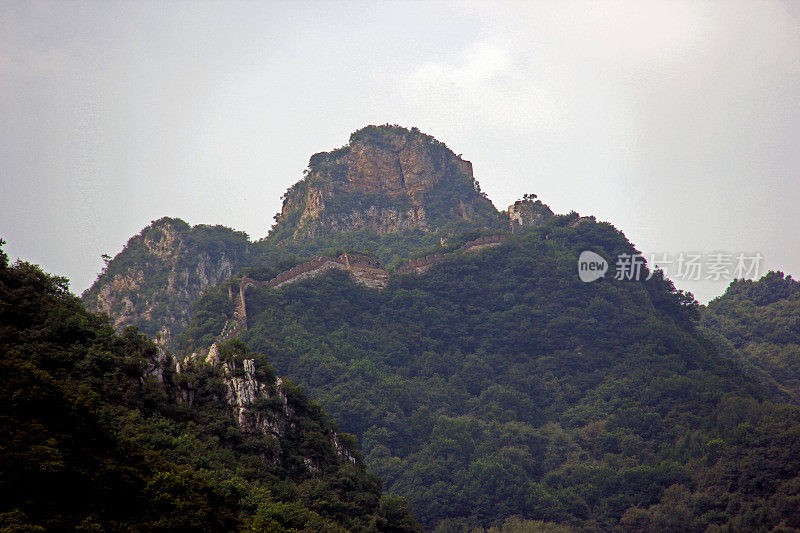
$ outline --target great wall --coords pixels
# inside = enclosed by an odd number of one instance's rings
[[[507,235],[499,234],[480,238],[470,241],[453,251],[444,253],[435,253],[414,259],[390,272],[382,267],[376,258],[360,254],[345,253],[337,257],[316,256],[311,260],[280,273],[269,281],[263,282],[247,277],[242,277],[237,291],[232,284],[228,286],[228,297],[234,304],[234,317],[226,323],[218,339],[218,343],[234,337],[247,329],[247,310],[245,294],[252,287],[261,287],[278,288],[307,279],[313,278],[332,270],[340,270],[348,272],[354,281],[368,287],[380,290],[386,287],[391,276],[412,273],[422,273],[444,260],[457,255],[475,252],[506,243]]]
[[[479,238],[468,242],[452,252],[442,253],[436,253],[413,259],[407,263],[395,269],[393,273],[396,275],[400,275],[412,272],[421,273],[426,271],[436,264],[449,257],[468,252],[475,252],[487,248],[503,244],[507,239],[507,235],[496,235]]]

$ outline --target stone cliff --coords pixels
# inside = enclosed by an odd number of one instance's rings
[[[307,239],[329,233],[370,230],[380,235],[414,229],[430,232],[456,220],[486,224],[498,217],[498,212],[483,194],[474,178],[471,163],[456,155],[442,143],[414,128],[410,129],[386,125],[366,127],[352,134],[347,145],[334,151],[319,153],[311,157],[304,179],[292,186],[285,195],[282,209],[270,234],[270,239],[276,242]]]
[[[288,461],[297,462],[298,458],[289,456],[285,449],[287,439],[297,441],[307,429],[301,419],[308,416],[305,398],[296,394],[288,394],[284,380],[274,375],[274,371],[268,363],[260,366],[252,353],[250,357],[243,356],[236,345],[215,342],[209,347],[182,357],[172,357],[160,346],[157,354],[148,364],[143,374],[160,382],[165,394],[180,403],[190,406],[198,404],[199,381],[206,381],[213,375],[224,386],[217,388],[213,398],[203,397],[203,403],[208,404],[209,400],[226,405],[239,429],[244,433],[261,437],[274,444],[264,447],[272,452],[261,456],[269,464],[284,467]],[[328,448],[324,457],[317,452],[312,453],[303,446],[292,445],[288,446],[301,455],[300,461],[309,475],[313,476],[321,472],[325,462],[360,464],[355,451],[354,442],[349,441],[332,428],[318,427]]]
[[[190,226],[179,219],[163,218],[156,221],[129,240],[123,251],[110,261],[95,283],[83,295],[83,301],[90,310],[107,314],[112,317],[113,324],[119,331],[127,326],[136,326],[151,337],[159,337],[164,344],[187,324],[190,305],[208,287],[217,285],[237,272],[247,262],[249,241],[246,235],[220,226]]]

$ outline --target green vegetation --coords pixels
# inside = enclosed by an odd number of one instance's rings
[[[381,482],[365,470],[352,438],[339,433],[339,441],[353,453],[355,464],[341,457],[330,439],[335,426],[316,404],[308,401],[300,389],[285,380],[282,387],[292,411],[278,435],[247,431],[235,421],[233,408],[226,402],[229,376],[218,367],[206,364],[183,365],[183,373],[176,373],[168,354],[160,353],[152,342],[130,327],[120,336],[100,317],[86,311],[79,300],[68,292],[66,279],[49,276],[33,265],[22,263],[11,265],[0,249],[0,531],[398,531],[419,531],[403,500],[381,494]],[[255,360],[255,377],[273,393],[251,407],[250,416],[284,417],[284,403],[271,401],[276,395],[274,372],[264,356],[249,352],[241,342],[235,340],[219,348],[222,361],[240,363],[246,358]],[[313,473],[306,464],[313,460]]]
[[[426,527],[437,532],[696,531],[796,531],[800,523],[800,283],[774,271],[757,282],[735,281],[724,295],[703,308],[656,271],[649,280],[580,282],[576,269],[579,253],[590,249],[609,260],[637,251],[615,227],[573,214],[557,217],[530,193],[514,205],[522,222],[504,244],[476,253],[453,254],[422,275],[394,275],[384,291],[368,290],[339,270],[276,290],[257,285],[247,292],[247,331],[219,348],[222,362],[234,364],[233,376],[244,376],[243,358],[256,360],[258,379],[277,394],[272,367],[292,377],[323,407],[307,400],[299,387],[285,381],[283,388],[297,418],[279,436],[245,432],[224,399],[228,376],[212,365],[192,364],[179,374],[133,329],[118,337],[100,319],[83,311],[60,282],[25,264],[0,269],[1,348],[10,346],[0,389],[4,426],[12,428],[12,443],[0,450],[2,526],[129,529],[240,529],[279,531],[416,530],[404,496]],[[421,254],[450,251],[479,236],[508,233],[508,223],[481,192],[466,163],[438,141],[415,130],[385,124],[355,131],[346,147],[313,156],[303,179],[286,191],[283,211],[267,238],[254,244],[231,230],[163,219],[133,238],[84,299],[113,302],[112,315],[153,334],[166,323],[172,328],[172,348],[185,355],[212,344],[235,311],[228,293],[245,275],[264,282],[313,256],[357,252],[375,256],[390,270]],[[389,152],[403,147],[412,167],[430,170],[429,182],[407,188]],[[355,437],[339,434],[339,442],[354,450],[356,437],[365,453],[352,465],[331,440],[335,427],[322,408]],[[248,417],[280,415],[283,405],[272,395],[258,399]],[[234,276],[200,280],[200,263],[220,266],[225,257]],[[364,159],[387,167],[387,182],[376,186],[374,172],[351,171]],[[87,487],[96,480],[100,489],[83,497],[63,495],[65,485]],[[363,463],[385,480],[388,497]],[[103,487],[120,485],[124,501]],[[174,284],[185,278],[186,291]]]
[[[360,141],[385,147],[387,134],[399,135],[414,140],[420,140],[427,144],[440,148],[443,150],[449,150],[446,144],[427,134],[422,133],[417,127],[408,128],[395,124],[387,124],[380,125],[369,125],[357,130],[350,135],[349,144]]]
[[[444,233],[427,233],[417,229],[403,232],[380,235],[370,230],[362,230],[344,233],[332,233],[316,239],[299,242],[290,242],[278,247],[264,241],[256,243],[252,247],[253,264],[239,273],[261,280],[266,280],[316,255],[336,256],[344,252],[354,252],[373,256],[379,259],[384,267],[393,269],[422,254],[448,249],[453,249],[469,240],[468,236],[476,235],[481,236],[487,231],[473,230],[471,224],[452,225],[452,234],[447,235],[447,246],[441,246]]]
[[[706,334],[715,341],[721,351],[741,361],[754,376],[765,381],[775,388],[776,392],[784,394],[795,402],[800,402],[800,283],[780,272],[770,272],[757,281],[739,280],[732,282],[724,295],[710,302],[704,311],[702,323]]]
[[[561,217],[484,252],[450,258],[423,275],[398,276],[381,292],[356,285],[341,271],[279,289],[255,288],[248,293],[248,329],[241,337],[253,350],[268,354],[279,371],[293,376],[345,429],[359,437],[367,464],[386,481],[389,493],[406,496],[426,527],[446,532],[493,525],[504,531],[614,530],[643,531],[767,530],[800,527],[800,409],[779,402],[770,390],[748,376],[739,363],[720,352],[697,330],[698,304],[656,272],[648,282],[605,280],[582,284],[576,271],[578,253],[589,248],[609,259],[634,249],[616,228],[572,215]],[[179,343],[185,350],[218,333],[218,325],[201,319],[201,313],[226,317],[223,300],[209,293]],[[514,515],[519,523],[502,523]]]

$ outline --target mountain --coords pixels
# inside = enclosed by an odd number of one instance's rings
[[[130,239],[122,251],[109,262],[94,284],[83,295],[83,301],[90,310],[110,315],[118,332],[127,326],[135,326],[150,337],[159,337],[162,343],[168,343],[173,335],[183,329],[188,322],[190,305],[208,286],[216,286],[237,272],[248,263],[250,242],[246,234],[220,226],[199,225],[192,227],[182,220],[165,217],[154,222]]]
[[[737,280],[731,283],[723,295],[711,301],[704,310],[702,322],[706,334],[716,342],[720,350],[741,361],[755,376],[773,385],[777,391],[786,395],[795,402],[800,402],[800,283],[781,272],[770,272],[758,280]]]
[[[266,359],[235,340],[216,347],[205,360],[189,357],[175,359],[130,327],[120,336],[100,317],[90,313],[68,291],[65,279],[52,277],[26,262],[11,266],[0,249],[0,508],[0,528],[4,531],[55,531],[59,530],[128,531],[421,531],[402,500],[382,495],[380,481],[366,471],[353,438],[339,432],[331,420],[294,385],[277,377]]]
[[[279,264],[285,268],[314,255],[338,255],[346,250],[375,255],[388,269],[393,269],[420,255],[437,250],[442,246],[542,222],[553,216],[553,212],[533,195],[528,195],[505,211],[498,211],[481,191],[470,162],[455,154],[443,143],[415,128],[408,129],[394,125],[366,126],[352,134],[348,144],[338,149],[313,155],[302,179],[290,187],[283,197],[283,205],[268,236],[253,246],[253,263],[256,277],[264,277],[281,270],[258,271]]]
[[[609,260],[637,250],[612,226],[572,214],[512,234],[490,246],[449,253],[423,269],[395,269],[383,290],[367,287],[345,270],[333,268],[310,277],[279,277],[285,284],[258,283],[241,292],[243,280],[234,278],[219,291],[209,290],[197,304],[195,318],[175,342],[179,350],[192,352],[220,333],[222,323],[233,319],[245,293],[246,319],[237,336],[255,351],[267,353],[279,371],[291,375],[362,443],[367,464],[385,480],[387,492],[408,497],[413,510],[429,530],[448,531],[498,523],[512,516],[588,531],[792,530],[799,528],[800,412],[749,376],[737,361],[717,350],[698,328],[698,304],[655,271],[650,279],[627,281],[608,276],[593,283],[582,283],[577,274],[578,255],[588,249]]]
[[[179,219],[165,217],[154,222],[131,239],[82,296],[88,309],[110,315],[118,332],[131,325],[166,345],[187,326],[191,307],[207,287],[217,286],[233,275],[245,273],[255,278],[268,278],[315,255],[338,255],[345,251],[358,251],[378,257],[388,269],[399,266],[417,255],[436,250],[449,241],[461,243],[472,238],[543,222],[554,215],[550,209],[530,195],[510,206],[508,211],[499,212],[480,190],[469,162],[454,154],[444,144],[412,127],[368,126],[352,134],[344,147],[312,156],[303,179],[293,185],[284,196],[283,208],[267,238],[251,244],[246,234],[220,226],[199,225],[193,227]]]
[[[182,364],[220,368],[233,349],[243,370],[250,353],[267,354],[278,373],[289,376],[363,446],[365,465],[384,479],[387,493],[406,498],[426,529],[449,533],[495,526],[510,531],[800,531],[800,408],[792,399],[791,318],[777,313],[793,306],[794,282],[781,278],[757,285],[734,284],[725,298],[704,309],[655,270],[630,281],[612,271],[592,283],[581,282],[577,269],[580,253],[591,250],[613,266],[623,254],[636,254],[635,246],[615,227],[575,213],[557,216],[532,194],[500,212],[481,193],[468,162],[431,137],[414,130],[387,125],[367,127],[354,133],[344,148],[312,156],[304,178],[289,189],[268,237],[248,245],[246,257],[232,276],[181,302],[188,320],[173,323],[170,346]],[[744,352],[764,337],[772,344],[752,351],[770,363],[756,362]],[[162,291],[149,302],[171,308],[172,295]],[[139,268],[136,261],[123,265],[117,274]],[[754,333],[749,328],[764,317],[764,327]]]

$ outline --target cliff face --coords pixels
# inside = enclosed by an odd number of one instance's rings
[[[414,229],[430,232],[454,221],[467,221],[486,223],[497,219],[498,213],[490,201],[483,196],[473,176],[471,163],[456,155],[442,143],[414,128],[410,130],[396,126],[369,126],[352,134],[348,145],[334,151],[319,153],[311,157],[305,178],[289,189],[284,197],[283,207],[269,237],[274,241],[300,240],[331,233],[371,230],[381,235]]]
[[[114,258],[92,286],[83,294],[83,301],[90,310],[111,315],[115,329],[120,330],[129,325],[137,326],[149,336],[159,336],[164,344],[187,324],[190,304],[209,286],[219,284],[247,263],[249,242],[246,235],[220,226],[191,226],[178,219],[163,218],[154,222],[139,234],[130,239],[123,251]]]
[[[317,441],[321,448],[315,451],[289,445],[287,441],[296,440],[307,429],[304,417],[315,417],[309,410],[305,398],[294,389],[292,394],[288,394],[283,379],[274,375],[274,370],[267,364],[261,364],[256,361],[257,354],[249,354],[238,344],[219,344],[215,342],[209,348],[195,352],[179,361],[167,356],[159,356],[148,373],[159,380],[167,393],[181,403],[191,406],[197,404],[198,382],[211,373],[225,385],[216,391],[212,401],[226,404],[232,412],[236,424],[243,434],[265,438],[278,444],[263,458],[274,466],[286,467],[291,463],[302,464],[306,475],[316,475],[326,469],[334,468],[344,463],[363,466],[356,458],[357,451],[350,448],[355,445],[338,434],[334,428],[323,420],[317,420]],[[177,377],[178,384],[168,382],[164,377],[168,372]],[[295,456],[289,456],[283,448],[290,448],[297,452]]]

